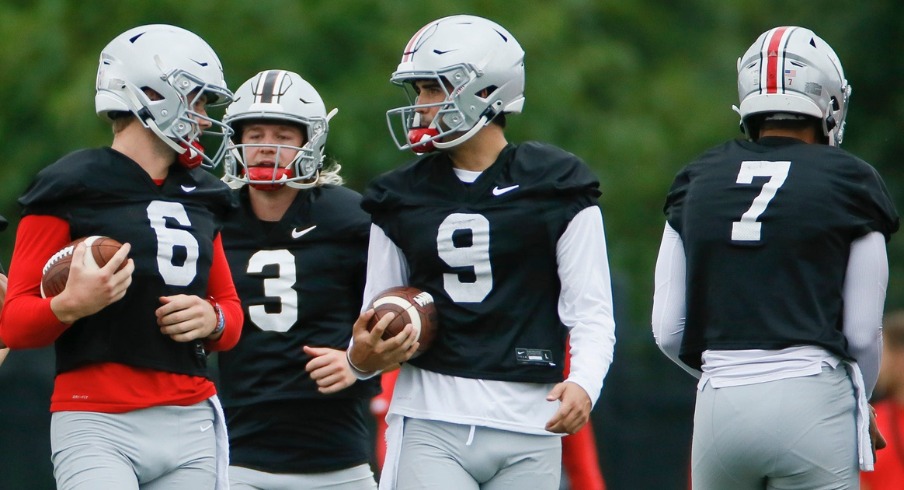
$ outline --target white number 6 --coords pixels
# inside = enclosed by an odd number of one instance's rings
[[[166,227],[166,218],[171,218],[181,225],[186,226],[192,225],[182,204],[176,202],[160,201],[152,201],[147,208],[148,217],[157,237],[157,262],[159,271],[166,285],[181,286],[187,286],[195,278],[197,270],[197,261],[199,257],[199,244],[193,235],[184,229]],[[180,266],[173,263],[175,248],[178,246],[184,248],[186,252],[185,259]]]

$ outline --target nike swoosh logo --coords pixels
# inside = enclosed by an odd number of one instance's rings
[[[310,232],[316,228],[316,224],[312,226],[303,230],[299,230],[296,228],[292,230],[291,235],[293,239],[297,239],[306,234]]]
[[[499,196],[514,190],[520,187],[520,185],[512,185],[514,186],[510,186],[502,188],[501,188],[497,186],[492,190],[493,195],[498,196]]]
[[[200,431],[203,432],[204,432],[210,429],[213,425],[212,423],[211,423],[206,426],[200,426]]]
[[[195,190],[196,188],[196,186],[189,186],[181,185],[181,188],[184,192],[189,193]]]

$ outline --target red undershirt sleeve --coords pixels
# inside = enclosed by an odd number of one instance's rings
[[[214,341],[206,341],[205,343],[209,351],[224,351],[233,348],[238,342],[243,328],[244,316],[241,304],[236,291],[223,247],[221,237],[218,233],[214,240],[214,254],[208,284],[208,294],[221,307],[225,320],[225,329],[221,337]]]
[[[12,349],[38,348],[50,345],[70,326],[59,321],[50,306],[50,298],[40,298],[40,284],[43,266],[52,255],[71,241],[69,225],[65,220],[47,215],[27,215],[21,220],[17,228],[17,235],[10,266],[8,288],[5,302],[0,318],[0,337]]]

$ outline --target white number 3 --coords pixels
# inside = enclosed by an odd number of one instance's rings
[[[731,240],[736,241],[761,241],[761,223],[757,221],[785,181],[790,169],[790,161],[744,161],[741,165],[736,184],[752,184],[754,177],[769,177],[747,211],[742,215],[740,220],[732,223]]]

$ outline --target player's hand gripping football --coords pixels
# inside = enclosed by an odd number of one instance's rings
[[[60,321],[68,324],[86,316],[94,314],[123,297],[131,283],[134,266],[133,260],[127,258],[131,244],[125,243],[102,268],[94,264],[86,264],[85,259],[87,247],[85,242],[81,242],[74,249],[67,283],[64,290],[51,300],[51,309]],[[120,270],[116,270],[124,263],[126,265]]]
[[[305,366],[306,370],[317,384],[319,393],[330,394],[335,393],[352,385],[357,379],[349,366],[345,351],[333,348],[304,346],[303,351],[313,358]]]
[[[413,326],[409,323],[396,335],[386,340],[381,339],[388,324],[395,318],[395,313],[387,313],[369,332],[366,327],[374,313],[373,309],[369,309],[360,315],[353,327],[353,344],[348,353],[348,358],[358,370],[366,372],[373,372],[387,369],[410,359],[416,352],[419,345],[415,339],[416,335]]]
[[[160,332],[178,342],[188,342],[198,339],[204,339],[211,335],[217,326],[217,314],[213,307],[207,300],[194,295],[178,295],[159,297],[162,306],[155,311]]]
[[[556,433],[574,434],[588,422],[592,407],[592,403],[588,394],[576,383],[566,381],[556,384],[546,397],[547,401],[561,401],[560,405],[553,417],[547,422],[545,430]]]

